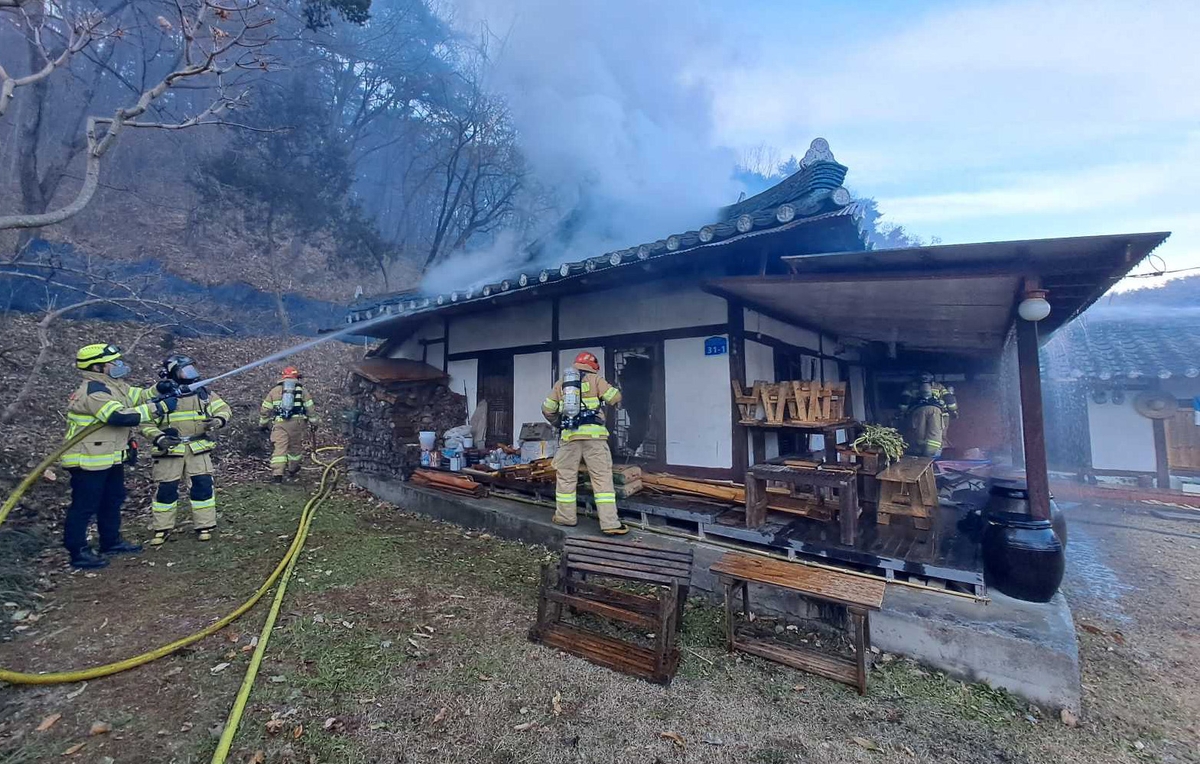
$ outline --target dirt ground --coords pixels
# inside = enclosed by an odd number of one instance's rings
[[[229,760],[239,762],[1019,762],[1198,761],[1197,608],[1192,585],[1200,574],[1200,523],[1152,517],[1147,508],[1072,507],[1071,569],[1065,587],[1076,613],[1084,670],[1085,713],[1076,729],[1063,725],[1055,711],[1031,708],[1003,692],[955,681],[902,660],[878,661],[867,697],[859,698],[852,689],[750,657],[725,654],[716,610],[693,602],[686,614],[681,672],[669,690],[631,679],[527,642],[538,568],[549,552],[411,516],[352,489],[344,489],[317,516]],[[196,630],[234,607],[258,585],[286,547],[308,488],[241,484],[221,490],[222,528],[216,541],[203,546],[188,536],[94,574],[70,573],[53,547],[35,559],[40,587],[32,607],[5,605],[0,666],[27,671],[75,668],[126,657]],[[0,759],[4,761],[208,762],[266,612],[262,606],[224,632],[148,666],[85,684],[0,689]],[[112,729],[89,735],[97,722]]]

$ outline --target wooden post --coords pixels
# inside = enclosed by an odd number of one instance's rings
[[[1154,419],[1152,422],[1156,461],[1156,472],[1157,488],[1166,490],[1170,488],[1170,479],[1169,456],[1166,429],[1166,421],[1161,419]]]
[[[1050,520],[1050,498],[1040,374],[1040,364],[1038,352],[1038,332],[1036,323],[1017,318],[1017,352],[1026,481],[1029,496],[1031,516],[1036,519]]]
[[[747,385],[745,370],[744,310],[741,303],[733,300],[727,300],[728,344],[728,355],[730,379],[737,381],[744,390]],[[732,402],[732,434],[731,453],[732,467],[735,480],[743,474],[748,467],[747,428],[739,424],[741,417],[737,402]],[[732,397],[732,383],[729,389]]]

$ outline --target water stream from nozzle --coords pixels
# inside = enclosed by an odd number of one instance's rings
[[[187,389],[194,391],[223,379],[238,375],[264,365],[278,361],[325,343],[365,329],[376,324],[398,318],[393,314],[385,314],[369,320],[353,324],[337,331],[323,335],[248,363],[234,369],[189,385]]]

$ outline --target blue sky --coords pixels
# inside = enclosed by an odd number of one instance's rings
[[[711,87],[715,142],[736,148],[765,144],[800,155],[814,136],[826,136],[839,160],[851,167],[847,183],[859,194],[877,197],[887,218],[920,235],[952,242],[1162,230],[1174,232],[1158,253],[1172,270],[1200,264],[1200,1],[1139,3],[1097,2],[792,2],[744,0],[736,4],[718,3],[725,45],[721,54],[695,61],[691,75]]]

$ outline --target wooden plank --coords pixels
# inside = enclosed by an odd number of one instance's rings
[[[671,577],[690,578],[691,565],[675,563],[654,564],[653,562],[631,560],[622,555],[616,555],[610,554],[596,555],[575,551],[568,555],[568,568],[574,568],[581,564],[607,565],[635,572],[646,572]]]
[[[609,563],[617,565],[624,564],[646,566],[665,571],[686,573],[691,570],[691,562],[687,560],[670,559],[640,555],[620,550],[600,550],[589,547],[572,547],[565,550],[569,560],[576,560]]]
[[[634,553],[665,560],[676,560],[690,564],[693,558],[693,552],[690,548],[686,550],[677,550],[647,545],[634,541],[626,541],[591,538],[574,537],[564,540],[564,549],[581,548],[596,549],[631,550],[627,553]]]
[[[655,617],[621,608],[613,605],[563,593],[555,590],[550,590],[543,593],[546,600],[611,619],[620,621],[640,627],[648,631],[654,631],[658,622]]]
[[[824,654],[811,649],[788,645],[772,640],[750,638],[738,635],[733,642],[735,649],[804,671],[857,687],[858,683],[857,665],[844,657]]]
[[[629,580],[640,581],[670,585],[678,577],[647,572],[633,571],[624,568],[590,563],[571,564],[571,569],[577,570]]]
[[[659,603],[657,597],[640,595],[630,593],[593,583],[570,578],[564,582],[564,587],[568,593],[583,594],[594,600],[612,604],[626,609],[651,615],[658,611]]]
[[[886,590],[886,583],[877,580],[763,557],[730,552],[725,554],[709,569],[712,573],[747,581],[781,587],[810,596],[836,603],[880,610]]]
[[[878,480],[903,483],[916,483],[924,472],[932,467],[933,459],[925,457],[905,456],[875,476]]]
[[[645,648],[582,629],[559,623],[530,635],[536,641],[605,667],[651,681],[668,682],[679,659],[676,654],[662,672],[656,673],[654,652]]]

